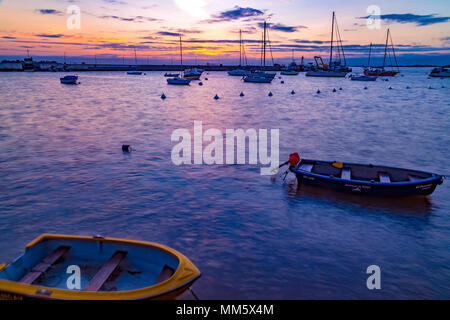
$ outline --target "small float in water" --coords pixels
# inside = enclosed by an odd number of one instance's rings
[[[175,250],[165,246],[151,242],[111,238],[47,234],[43,234],[26,246],[25,253],[8,265],[0,265],[0,297],[7,299],[20,299],[93,300],[168,299],[174,298],[186,290],[200,277],[201,273],[191,261],[183,255]],[[68,267],[78,266],[80,271],[80,289],[74,290],[68,288]]]
[[[63,84],[74,84],[74,85],[78,84],[77,79],[78,81],[78,76],[74,75],[68,75],[61,78],[60,77],[60,82]]]
[[[331,189],[338,191],[364,195],[387,196],[393,197],[417,195],[428,195],[434,192],[436,186],[442,184],[443,180],[442,176],[437,174],[421,171],[368,164],[361,164],[323,161],[304,159],[300,160],[300,156],[296,153],[293,153],[284,165],[289,164],[292,172],[296,174],[299,187],[304,184]]]

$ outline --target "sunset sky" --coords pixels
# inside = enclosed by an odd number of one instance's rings
[[[373,42],[378,53],[383,51],[386,29],[390,28],[400,63],[450,64],[450,2],[446,0],[420,1],[411,0],[379,1],[352,0],[332,1],[280,0],[276,1],[180,0],[157,1],[153,0],[0,0],[0,58],[17,59],[27,55],[27,50],[36,59],[62,60],[65,53],[69,62],[82,62],[93,63],[95,58],[100,63],[134,63],[134,47],[137,51],[139,63],[179,63],[178,38],[183,37],[183,57],[189,62],[237,64],[239,60],[239,29],[242,29],[249,64],[258,64],[263,20],[267,20],[272,53],[276,63],[288,63],[292,58],[292,49],[296,60],[303,56],[308,60],[318,54],[328,58],[331,24],[331,13],[335,11],[346,55],[351,63],[363,63],[367,60],[369,42]],[[71,16],[66,12],[71,4],[80,7],[80,29],[69,29],[66,22]],[[371,4],[380,7],[380,28],[368,28],[367,23],[368,9]],[[272,60],[269,51],[268,60]]]

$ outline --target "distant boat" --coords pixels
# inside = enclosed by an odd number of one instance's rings
[[[239,67],[241,67],[243,58],[244,56],[244,60],[247,61],[245,53],[244,45],[242,39],[242,32],[243,31],[239,30],[239,37],[240,35],[239,42]],[[246,76],[249,72],[249,71],[239,68],[235,69],[230,71],[228,71],[228,75],[233,76]]]
[[[165,73],[164,76],[167,77],[178,77],[179,75],[179,73]]]
[[[136,64],[135,69],[137,70],[132,70],[127,72],[128,75],[142,75],[142,72],[141,71],[137,71],[138,66],[137,65],[137,59],[136,48],[134,48],[135,60],[135,66]]]
[[[343,46],[342,41],[338,27],[335,12],[333,12],[332,15],[331,42],[330,40],[330,54],[329,63],[327,64],[324,63],[321,57],[317,56],[314,57],[316,64],[315,70],[311,70],[306,72],[305,76],[318,77],[345,77],[348,73],[352,71],[346,64],[346,60]],[[333,57],[334,42],[334,34],[336,30],[337,55],[335,52],[336,58]],[[343,60],[341,62],[341,55]]]
[[[258,75],[249,75],[244,78],[244,82],[259,83],[271,83],[273,79]]]
[[[299,187],[303,184],[311,185],[360,195],[367,195],[395,197],[401,196],[420,195],[429,195],[434,191],[437,185],[442,184],[443,180],[442,176],[437,174],[421,171],[368,164],[360,164],[312,160],[302,159],[299,163],[291,166],[290,170],[295,173],[297,178]]]
[[[259,71],[253,72],[244,77],[244,82],[259,83],[269,83],[273,80],[276,75],[276,73],[269,73],[265,72],[266,62],[266,48],[267,28],[266,21],[264,21],[264,25],[262,41],[262,62],[261,60],[262,66],[262,71]]]
[[[68,75],[61,78],[60,77],[60,82],[63,84],[77,84],[78,76],[74,75]]]
[[[175,77],[171,78],[168,78],[167,81],[168,84],[177,85],[189,85],[191,81],[190,79],[187,79],[179,77]]]
[[[195,68],[191,69],[189,69],[184,72],[183,77],[183,78],[191,80],[199,80],[202,74],[203,70]]]
[[[358,75],[360,76],[354,75],[350,75],[350,77],[349,78],[354,81],[376,81],[377,77],[378,76],[374,76]]]
[[[370,60],[371,54],[372,44],[370,45],[369,54],[369,60],[368,67],[364,69],[364,74],[368,76],[394,76],[400,72],[397,60],[395,53],[394,47],[391,34],[389,29],[387,29],[385,48],[384,56],[383,61],[383,65],[380,67],[370,67]],[[387,56],[391,62],[391,70],[385,70],[386,64],[386,60]],[[394,70],[394,66],[392,66],[392,58],[393,58],[396,66],[396,70]],[[390,47],[392,52],[392,56],[391,58],[391,53],[389,49]],[[388,43],[390,39],[390,44]]]
[[[292,70],[284,70],[279,73],[282,75],[298,75],[299,73],[298,71]]]
[[[164,245],[151,242],[113,238],[48,234],[43,234],[27,245],[23,254],[8,265],[0,265],[0,295],[3,299],[82,300],[126,300],[149,299],[170,299],[176,297],[185,291],[200,277],[201,273],[189,259],[177,251]],[[68,280],[70,273],[77,272],[81,275],[80,288],[70,289]]]
[[[431,77],[439,77],[443,78],[446,77],[450,77],[450,69],[449,71],[450,66],[446,66],[442,67],[438,67],[433,69],[429,75]]]

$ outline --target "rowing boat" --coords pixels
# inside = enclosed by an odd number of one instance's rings
[[[190,260],[175,250],[165,246],[151,242],[113,238],[47,234],[43,234],[27,245],[24,254],[9,264],[0,265],[0,299],[48,299],[67,300],[71,299],[82,300],[117,300],[140,299],[169,299],[177,296],[189,288],[200,276],[200,272]],[[77,275],[77,271],[79,276],[78,289],[73,277]]]
[[[302,159],[298,164],[290,166],[290,170],[295,173],[297,178],[299,187],[303,184],[311,185],[351,193],[365,195],[392,196],[428,195],[434,192],[435,188],[443,182],[443,177],[437,174],[421,171],[368,164],[359,164]]]

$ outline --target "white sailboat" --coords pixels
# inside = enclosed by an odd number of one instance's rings
[[[264,23],[264,27],[262,45],[262,71],[259,71],[253,72],[244,77],[244,82],[263,83],[269,83],[273,80],[276,75],[276,73],[271,73],[265,72],[266,62],[266,47],[267,29],[266,20]]]
[[[239,43],[239,67],[240,67],[242,66],[243,54],[246,61],[245,51],[242,39],[242,32],[240,29],[239,31],[240,38]],[[233,69],[235,70],[228,71],[228,75],[233,76],[245,76],[249,73],[248,71],[241,68],[237,68],[238,69]]]
[[[321,57],[316,56],[314,58],[316,62],[316,66],[315,70],[311,70],[306,72],[305,76],[318,77],[345,77],[347,73],[351,72],[351,68],[346,66],[346,61],[339,30],[337,24],[337,23],[334,11],[332,14],[331,43],[330,46],[330,56],[328,65],[324,63]],[[333,61],[333,53],[334,35],[336,29],[337,45],[337,58]],[[341,56],[342,54],[343,61],[341,61]]]
[[[136,67],[135,68],[136,70],[131,70],[127,72],[127,74],[132,75],[142,75],[142,72],[137,70],[138,67],[137,66],[137,59],[136,48],[134,48],[135,59],[135,63]]]
[[[173,85],[189,85],[191,80],[190,79],[186,79],[183,77],[175,76],[177,77],[169,78],[167,79],[167,83]],[[180,57],[181,69],[183,69],[183,62],[182,51],[182,47],[181,36],[180,39],[180,43],[179,41],[180,47]]]

